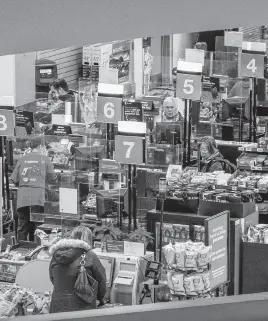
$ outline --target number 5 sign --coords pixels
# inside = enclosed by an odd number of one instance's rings
[[[8,136],[13,137],[14,135],[14,114],[13,110],[3,109],[2,110],[0,106],[0,136]]]
[[[144,145],[145,140],[143,137],[133,136],[125,136],[119,135],[115,137],[115,160],[120,163],[126,164],[130,164],[139,165],[144,163],[144,154],[145,150]]]
[[[99,122],[106,123],[110,123],[117,124],[119,120],[120,122],[122,119],[122,100],[121,98],[111,97],[99,96],[97,99],[97,121]]]
[[[178,63],[177,73],[176,96],[182,99],[188,99],[193,100],[195,101],[200,100],[201,94],[201,82],[202,64],[200,63],[180,61]]]

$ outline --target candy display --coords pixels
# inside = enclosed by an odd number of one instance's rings
[[[268,174],[261,173],[257,173],[245,171],[246,172],[240,172],[234,177],[230,179],[229,184],[231,186],[236,186],[240,188],[257,189],[261,191],[268,192]]]
[[[254,243],[261,243],[268,244],[268,225],[266,224],[256,224],[258,225],[253,225],[248,228],[244,236],[243,235],[243,240],[247,242]]]
[[[23,289],[18,286],[14,284],[11,288],[3,289],[0,293],[0,318],[2,319],[10,317],[28,315],[27,309],[31,308],[33,316],[34,315],[48,314],[50,309],[51,295],[47,292],[42,295],[38,295],[29,289]]]
[[[210,287],[210,282],[209,265],[211,261],[211,247],[206,247],[203,242],[195,242],[189,241],[182,243],[175,243],[175,245],[169,244],[163,247],[163,251],[167,266],[167,284],[172,295],[182,297],[209,297]]]

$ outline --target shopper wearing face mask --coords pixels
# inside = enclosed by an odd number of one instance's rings
[[[210,136],[204,136],[200,141],[200,145],[201,167],[201,172],[206,172],[223,171],[227,173],[232,173],[236,170],[235,166],[223,157],[217,148],[216,143],[214,138]]]
[[[44,213],[44,207],[46,191],[48,184],[56,184],[57,180],[53,165],[49,158],[46,155],[46,147],[41,138],[35,138],[29,142],[29,152],[19,159],[11,176],[11,179],[18,188],[17,201],[17,208],[19,220],[18,235],[19,240],[27,240],[29,236],[29,241],[34,241],[35,224],[30,221],[30,213]]]

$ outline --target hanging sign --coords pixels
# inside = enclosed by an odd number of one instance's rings
[[[201,83],[202,65],[201,63],[181,61],[178,62],[177,72],[176,95],[176,97],[183,99],[187,99],[195,101],[199,101],[201,96]]]
[[[260,78],[264,78],[264,71],[265,67],[264,62],[264,57],[266,50],[266,44],[264,43],[250,42],[243,42],[242,45],[241,66],[241,76],[244,77]]]
[[[210,271],[210,275],[211,291],[217,288],[221,285],[226,284],[229,280],[229,253],[230,255],[229,246],[229,221],[230,215],[229,211],[225,211],[209,218],[205,220],[206,240],[206,245],[212,247],[212,254]]]
[[[100,83],[98,86],[97,110],[97,122],[117,124],[118,122],[122,120],[122,98],[124,90],[124,85],[108,84],[104,84]]]
[[[189,48],[185,49],[185,60],[188,62],[192,62],[201,63],[203,67],[204,66],[205,56],[205,52],[204,50],[194,49],[187,49]]]
[[[15,120],[13,108],[9,107],[5,107],[1,106],[0,109],[0,136],[5,136],[14,137]]]

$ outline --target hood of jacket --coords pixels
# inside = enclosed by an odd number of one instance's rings
[[[56,243],[51,246],[49,252],[52,257],[60,264],[69,264],[73,262],[80,256],[84,253],[89,251],[91,248],[89,244],[84,241],[80,240],[68,239],[61,239]]]
[[[206,164],[212,161],[212,160],[221,159],[223,158],[222,154],[217,150],[216,152],[212,154],[209,158],[202,160],[202,162]]]

